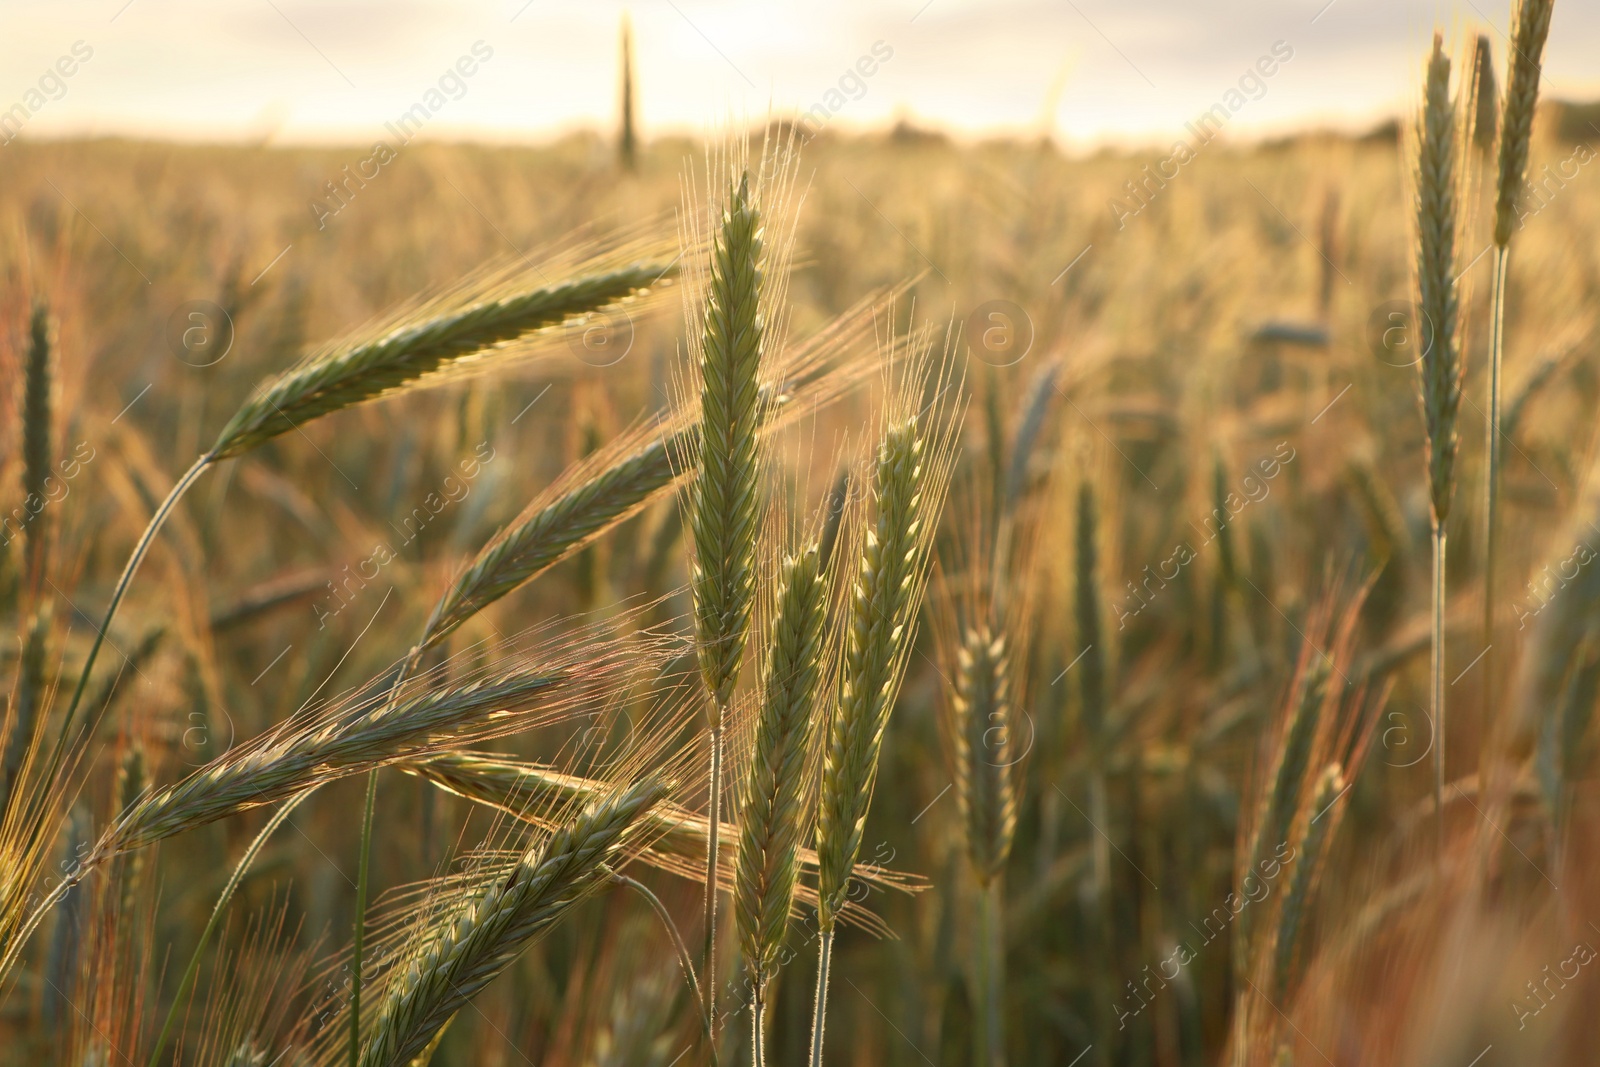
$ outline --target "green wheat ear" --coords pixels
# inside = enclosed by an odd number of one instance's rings
[[[740,810],[741,824],[735,894],[736,916],[742,950],[760,985],[775,973],[795,893],[800,841],[809,821],[802,809],[806,796],[806,774],[816,716],[816,698],[822,668],[826,597],[818,546],[812,545],[782,563],[770,651],[765,667],[753,759]]]
[[[760,305],[763,284],[761,215],[751,196],[747,172],[731,191],[714,243],[708,296],[704,316],[701,361],[701,430],[699,471],[693,484],[690,513],[695,559],[691,580],[700,670],[714,701],[713,726],[730,700],[747,640],[753,595],[755,553],[761,509],[758,482],[758,436],[761,403],[758,375],[763,350],[764,326]]]
[[[898,688],[916,614],[914,596],[927,557],[927,540],[922,534],[923,441],[914,418],[891,428],[879,446],[873,486],[877,514],[868,535],[852,591],[839,705],[833,717],[826,749],[817,828],[819,863],[819,921],[829,931],[845,902],[850,878],[858,855],[876,774],[883,735]]]
[[[1000,873],[1010,855],[1018,809],[1010,770],[1014,760],[1009,739],[1013,716],[1010,673],[1010,653],[1005,634],[980,625],[966,631],[958,652],[952,702],[957,798],[966,828],[970,862],[980,884],[987,887]]]
[[[1508,61],[1508,73],[1501,125],[1494,239],[1496,246],[1507,247],[1516,223],[1516,210],[1524,182],[1541,71],[1541,59],[1550,28],[1554,0],[1522,0],[1515,8]]]
[[[403,389],[486,349],[641,294],[673,272],[669,265],[641,263],[579,277],[537,289],[489,295],[468,306],[401,326],[378,338],[331,347],[262,384],[227,424],[210,451],[212,460],[238,455],[321,416]]]
[[[1454,489],[1454,464],[1458,446],[1457,425],[1463,367],[1460,360],[1459,307],[1456,262],[1458,178],[1457,107],[1449,92],[1450,60],[1442,49],[1442,40],[1436,36],[1427,71],[1418,161],[1416,213],[1418,236],[1416,274],[1426,350],[1419,365],[1426,434],[1430,501],[1435,522],[1441,527],[1448,518]]]
[[[424,939],[422,951],[398,972],[359,1061],[361,1067],[403,1067],[428,1048],[452,1016],[513,962],[529,944],[566,916],[581,899],[604,884],[635,833],[638,821],[666,795],[665,785],[650,777],[592,806],[570,824],[527,852],[508,874],[476,892]]]

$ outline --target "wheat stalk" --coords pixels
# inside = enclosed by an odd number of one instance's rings
[[[1419,134],[1416,209],[1417,242],[1416,275],[1425,349],[1419,365],[1433,536],[1431,710],[1436,737],[1434,794],[1439,821],[1439,845],[1443,849],[1443,792],[1447,730],[1445,695],[1445,594],[1446,527],[1453,491],[1462,370],[1458,332],[1459,301],[1455,259],[1458,222],[1458,127],[1456,105],[1449,94],[1450,62],[1436,33],[1427,69]]]
[[[1501,446],[1501,385],[1504,348],[1505,302],[1511,239],[1527,166],[1541,70],[1540,65],[1553,11],[1553,0],[1519,0],[1514,11],[1499,150],[1494,239],[1496,250],[1493,267],[1488,364],[1488,409],[1486,413],[1486,482],[1483,635],[1485,654],[1483,687],[1487,701],[1494,701],[1495,659],[1493,653]]]
[[[778,579],[777,606],[763,680],[752,762],[740,810],[740,833],[735,894],[735,916],[744,958],[752,972],[754,1064],[765,1065],[764,1019],[766,986],[777,967],[796,891],[799,843],[808,822],[802,809],[815,715],[815,700],[822,668],[826,599],[819,547],[814,544],[783,560]]]
[[[649,777],[590,807],[568,826],[527,851],[508,875],[481,889],[430,933],[418,953],[396,973],[360,1059],[360,1067],[400,1067],[425,1050],[449,1019],[518,957],[531,942],[561,920],[584,897],[604,884],[634,836],[639,819],[666,796],[666,786]]]

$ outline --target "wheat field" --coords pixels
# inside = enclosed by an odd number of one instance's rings
[[[1508,29],[1525,61],[1492,73],[1448,36],[1416,60],[1416,112],[1373,132],[1069,156],[1047,141],[960,141],[908,124],[857,136],[775,120],[711,141],[583,134],[532,148],[417,142],[368,169],[374,150],[22,138],[0,149],[0,613],[11,637],[0,650],[0,1063],[189,1065],[1224,1065],[1581,1063],[1598,1047],[1596,707],[1600,701],[1599,206],[1587,112],[1536,93],[1550,3],[1522,0]]]

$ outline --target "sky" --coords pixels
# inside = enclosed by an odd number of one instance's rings
[[[1050,134],[1069,149],[1166,142],[1245,79],[1246,103],[1229,122],[1230,137],[1270,136],[1311,126],[1362,129],[1413,106],[1432,29],[1441,25],[1450,43],[1487,31],[1503,71],[1508,0],[813,0],[784,4],[705,0],[315,0],[0,0],[0,112],[24,106],[20,136],[134,135],[193,140],[370,143],[417,103],[425,105],[425,137],[538,143],[582,127],[612,130],[616,123],[619,27],[626,11],[634,30],[639,121],[643,136],[714,131],[767,116],[822,110],[838,130],[869,129],[904,119],[966,137]],[[1545,95],[1600,98],[1600,2],[1558,0],[1545,65]]]

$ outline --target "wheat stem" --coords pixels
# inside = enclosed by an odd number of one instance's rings
[[[1439,855],[1442,861],[1445,841],[1444,832],[1443,797],[1447,732],[1445,686],[1445,662],[1446,642],[1445,619],[1446,593],[1446,532],[1441,524],[1434,524],[1432,541],[1430,699],[1435,732],[1433,793],[1437,824]]]
[[[978,888],[978,943],[976,947],[976,965],[980,1024],[974,1028],[975,1063],[981,1067],[1005,1067],[1004,1034],[1002,1014],[1003,964],[1003,896],[1002,881],[997,878]]]
[[[1488,359],[1488,411],[1486,417],[1486,489],[1483,620],[1482,639],[1484,647],[1483,684],[1485,708],[1492,717],[1494,706],[1494,657],[1493,653],[1497,548],[1498,490],[1501,450],[1500,412],[1504,317],[1504,306],[1510,250],[1507,244],[1497,248],[1493,266],[1493,280]],[[1486,716],[1485,729],[1494,720]]]
[[[810,1067],[822,1067],[827,998],[830,976],[831,960],[835,931],[831,928],[825,928],[820,932],[819,962],[811,1040]]]
[[[374,767],[367,775],[359,857],[357,891],[353,929],[350,1014],[350,1038],[348,1056],[349,1067],[357,1067],[360,1041],[361,994],[365,921],[369,880],[371,833],[374,819],[378,772]]]
[[[96,659],[115,614],[135,575],[164,523],[187,491],[217,458],[208,452],[199,457],[187,472],[181,477],[156,510],[134,548],[118,580],[82,667],[52,752],[47,778],[52,780],[59,771],[75,713],[80,703]]]
[[[644,898],[663,924],[678,956],[687,983],[694,998],[698,1002],[702,1000],[701,988],[687,947],[670,913],[657,895],[643,883],[619,872],[613,872],[612,879],[617,883],[632,888]],[[709,1018],[702,1017],[702,1025],[709,1041],[711,1031]],[[716,1062],[715,1048],[712,1048],[712,1063]]]
[[[706,978],[701,988],[701,1008],[708,1021],[708,1041],[712,1058],[716,1057],[716,932],[718,889],[720,817],[723,757],[723,724],[719,721],[709,730],[710,759],[708,793],[708,825],[704,895],[704,923],[702,953],[702,968]]]
[[[177,1018],[177,1013],[196,977],[201,961],[203,952],[235,892],[267,841],[301,802],[310,795],[309,791],[291,798],[276,812],[252,841],[235,867],[220,895],[194,949],[148,1061],[150,1067],[157,1067]]]

